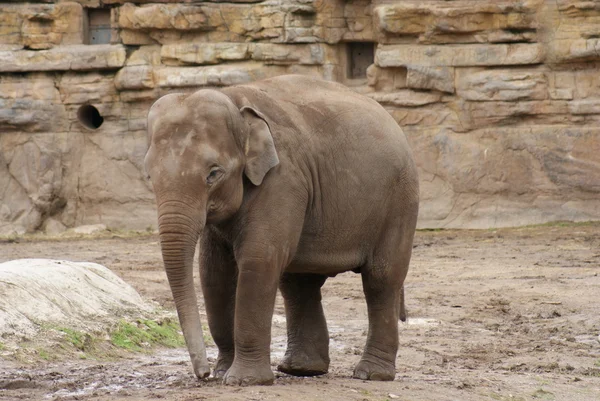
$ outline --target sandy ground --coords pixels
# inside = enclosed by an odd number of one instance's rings
[[[0,360],[0,400],[71,400],[355,400],[600,400],[600,224],[587,224],[483,231],[452,231],[418,232],[406,289],[410,322],[400,324],[400,344],[396,380],[392,382],[366,382],[350,378],[354,365],[358,362],[366,337],[366,310],[359,275],[347,273],[328,280],[323,289],[324,307],[330,330],[331,365],[329,374],[316,378],[295,378],[278,373],[274,387],[226,388],[216,381],[200,382],[193,378],[185,349],[161,350],[151,355],[136,354],[130,358],[112,362],[77,360],[29,365]],[[45,241],[0,242],[0,261],[18,258],[39,257],[98,262],[109,267],[146,297],[172,310],[173,304],[161,263],[157,237],[148,237]],[[285,350],[285,321],[282,303],[278,297],[273,324],[272,351],[273,368]],[[209,357],[215,360],[216,348],[209,346]]]

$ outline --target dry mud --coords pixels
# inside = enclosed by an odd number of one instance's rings
[[[7,400],[244,400],[536,400],[600,400],[600,224],[582,224],[482,231],[421,231],[417,234],[412,262],[406,287],[409,324],[401,323],[396,381],[383,383],[352,380],[350,376],[365,343],[367,325],[365,304],[359,275],[347,273],[328,280],[323,289],[324,307],[330,330],[331,365],[329,374],[315,378],[296,378],[278,373],[274,387],[226,388],[216,381],[200,382],[193,378],[185,349],[159,350],[153,354],[137,354],[115,361],[79,360],[75,358],[58,362],[38,361],[34,364],[0,359],[0,400]],[[0,242],[0,261],[29,257],[52,258],[95,262],[107,266],[138,290],[141,295],[173,310],[173,305],[163,269],[156,236],[65,240],[21,240]],[[285,350],[285,322],[282,301],[278,298],[273,323],[272,360],[274,367]],[[209,346],[209,356],[214,360],[216,348]]]

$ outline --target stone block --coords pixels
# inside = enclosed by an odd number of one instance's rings
[[[142,30],[156,29],[189,31],[200,30],[209,30],[214,29],[219,25],[214,25],[205,11],[205,7],[196,5],[180,4],[153,4],[138,6],[131,3],[127,3],[118,8],[118,24],[121,29]]]
[[[4,51],[0,52],[0,72],[52,71],[89,70],[116,69],[124,65],[126,56],[125,48],[120,45],[97,45],[93,46],[81,45],[74,45],[72,46],[62,46],[48,50],[34,51]]]
[[[457,93],[462,99],[474,101],[508,101],[531,100],[545,100],[548,96],[548,85],[547,78],[544,72],[528,69],[503,69],[483,70],[469,68],[465,69],[459,69],[457,73]]]
[[[388,111],[401,127],[447,127],[456,132],[463,132],[467,131],[463,126],[456,111],[453,109],[451,104],[442,103],[427,104],[427,107],[393,107],[395,108],[386,107]]]
[[[407,87],[407,67],[391,68],[379,68],[376,64],[372,64],[367,69],[367,79],[368,85],[374,87],[375,90],[380,91],[384,91],[394,89],[402,89]]]
[[[132,52],[127,58],[125,65],[127,66],[148,65],[155,66],[161,64],[161,54],[162,46],[156,45],[149,46],[142,46]]]
[[[328,45],[319,43],[304,45],[299,44],[295,45],[290,45],[267,43],[252,43],[250,47],[251,56],[253,60],[264,62],[266,64],[277,64],[286,65],[290,64],[311,65],[338,64],[338,59],[336,49]]]
[[[174,88],[185,87],[220,86],[226,86],[247,83],[262,78],[284,74],[285,68],[276,66],[266,67],[261,63],[253,62],[216,66],[194,67],[163,67],[155,70],[155,77],[157,86],[162,87]]]
[[[236,61],[245,60],[250,58],[249,47],[250,45],[246,43],[177,43],[179,44],[163,45],[161,48],[160,56],[163,64],[168,65],[195,64],[199,65],[206,64],[217,64],[226,61]]]
[[[408,65],[407,67],[406,86],[414,89],[432,89],[448,93],[454,93],[454,69],[447,67],[432,67],[416,65]]]
[[[511,101],[475,102],[464,102],[460,101],[456,106],[462,125],[469,130],[500,125],[512,125],[516,126],[537,124],[542,125],[565,124],[577,122],[577,118],[573,118],[570,114],[568,102],[564,101],[544,100],[534,100],[532,101],[523,101],[515,102]]]
[[[343,35],[343,40],[348,41],[373,41],[375,38],[375,33],[373,27],[373,19],[372,2],[369,0],[351,0],[344,3],[343,8],[343,19],[345,20],[347,28]]]
[[[82,44],[84,35],[83,10],[81,4],[74,2],[61,2],[56,4],[4,4],[0,9],[0,43],[15,44],[31,49],[48,49],[58,45]]]
[[[118,71],[114,79],[114,84],[117,90],[130,90],[134,89],[138,90],[151,89],[155,86],[154,80],[153,67],[145,65],[140,65],[136,66],[126,66]]]
[[[431,1],[410,0],[389,4],[377,5],[374,10],[374,19],[377,30],[383,34],[383,41],[388,36],[396,36],[415,37],[422,43],[457,43],[465,41],[489,41],[495,36],[503,35],[503,39],[515,41],[524,39],[519,35],[514,35],[514,31],[525,31],[534,32],[538,27],[536,13],[542,0],[524,2],[511,0],[505,1],[484,2],[464,1]]]
[[[57,84],[61,94],[61,100],[64,105],[77,104],[85,104],[92,103],[97,104],[112,103],[119,100],[119,96],[114,83],[114,75],[108,75],[96,73],[89,73],[69,72],[62,75]]]
[[[412,65],[435,67],[451,66],[455,67],[478,66],[495,66],[518,65],[537,64],[543,62],[545,56],[544,45],[536,43],[530,44],[519,43],[515,44],[496,44],[492,45],[476,44],[444,46],[438,45],[378,45],[375,56],[375,63],[381,67],[398,67]]]
[[[376,92],[367,94],[367,96],[380,103],[385,106],[401,106],[412,107],[428,105],[428,104],[440,102],[442,97],[439,93],[413,91],[409,89],[405,89],[390,93],[386,93]]]
[[[570,62],[591,61],[600,60],[600,39],[595,38],[593,39],[579,39],[571,40],[567,39],[552,41],[549,46],[548,57],[548,61],[554,63],[563,63]]]
[[[590,99],[576,100],[569,102],[569,113],[576,115],[586,115],[591,114],[600,115],[600,97],[595,99]]]

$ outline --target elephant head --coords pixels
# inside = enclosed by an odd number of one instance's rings
[[[162,97],[153,104],[148,115],[148,149],[145,159],[145,167],[151,181],[156,196],[160,242],[165,268],[195,374],[201,378],[207,376],[209,372],[193,281],[193,261],[196,244],[206,224],[217,224],[234,216],[243,202],[244,174],[253,185],[260,185],[268,171],[279,163],[269,126],[261,112],[251,107],[238,108],[227,95],[215,90],[201,90],[192,94],[170,94]]]

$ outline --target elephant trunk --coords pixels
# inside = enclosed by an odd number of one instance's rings
[[[205,223],[205,215],[198,216],[192,207],[183,205],[181,201],[169,201],[160,203],[158,220],[161,249],[166,272],[176,307],[180,323],[192,363],[195,375],[200,378],[207,377],[210,373],[203,336],[203,332],[198,309],[193,277],[193,265],[194,255],[200,232],[203,228]]]

